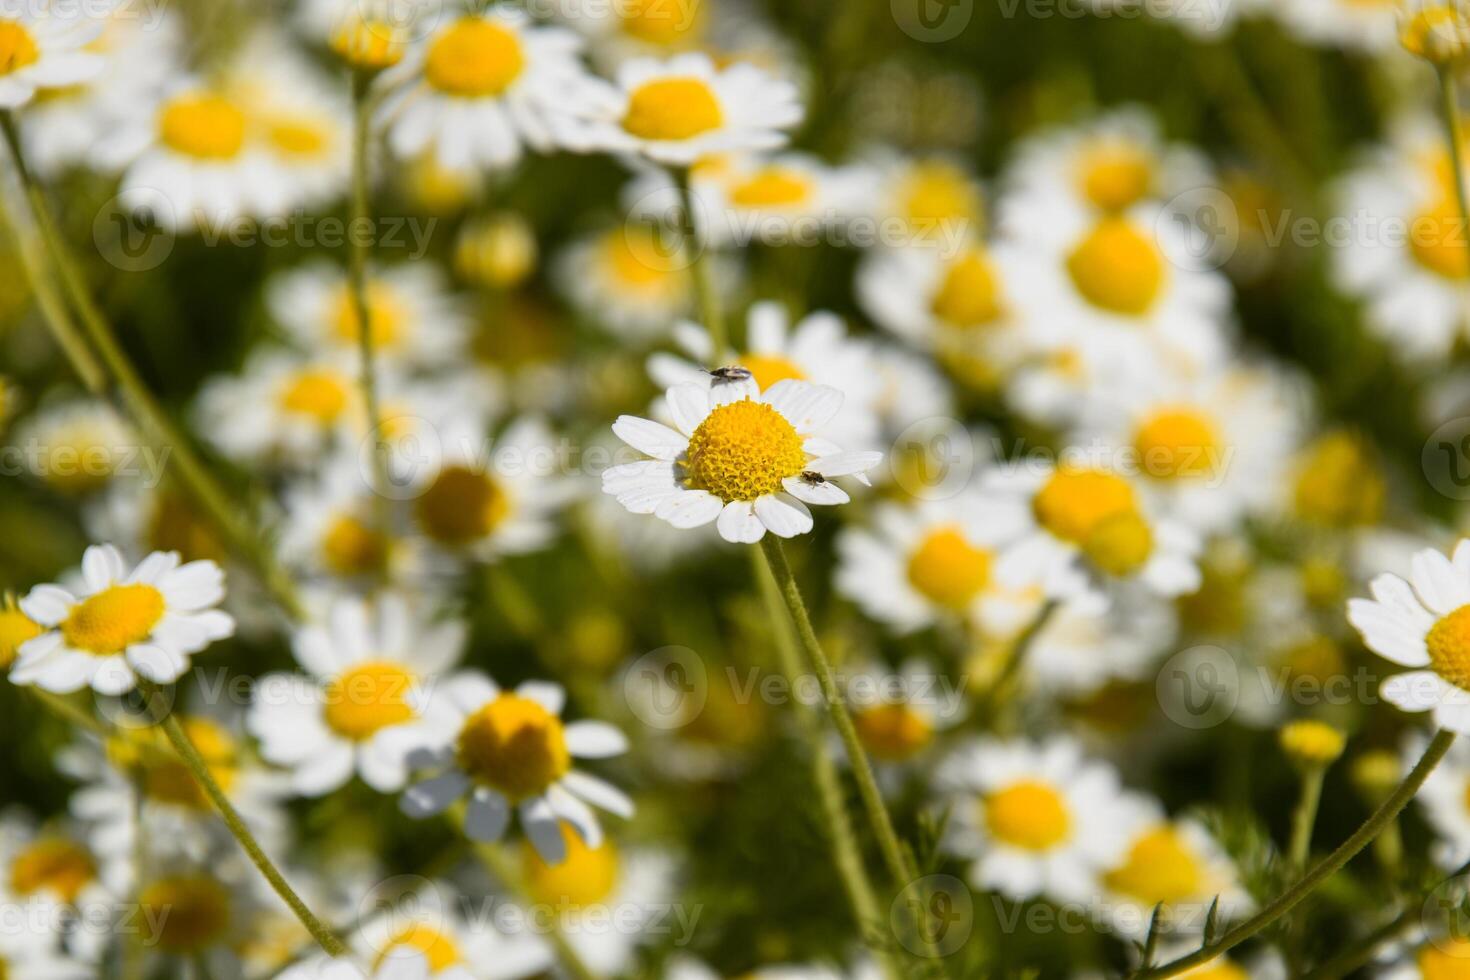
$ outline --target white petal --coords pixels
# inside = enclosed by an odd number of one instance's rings
[[[86,549],[82,562],[83,575],[89,589],[93,593],[102,591],[123,579],[125,570],[122,557],[116,548],[110,545],[95,545]]]
[[[841,408],[844,400],[843,393],[836,388],[790,379],[786,379],[778,382],[765,392],[762,400],[775,409],[790,422],[799,434],[809,434],[818,431],[833,419]]]
[[[692,434],[711,412],[710,397],[707,389],[693,384],[679,384],[668,389],[665,400],[672,420],[681,432],[687,436]]]
[[[147,555],[128,578],[129,583],[156,585],[163,576],[180,565],[180,557],[178,552],[154,552]]]
[[[1447,684],[1431,671],[1408,671],[1385,679],[1378,688],[1383,699],[1404,711],[1419,712],[1434,708],[1445,700]]]
[[[182,653],[156,644],[144,643],[130,646],[126,652],[127,659],[134,670],[149,680],[159,684],[173,683],[189,669],[189,659]]]
[[[676,459],[687,450],[689,442],[688,437],[658,422],[633,416],[623,415],[612,425],[613,433],[630,446],[658,460],[671,461]]]
[[[494,842],[502,837],[509,822],[511,811],[507,800],[497,792],[482,787],[476,789],[466,808],[465,819],[465,833],[470,839],[481,842]]]
[[[798,500],[785,493],[762,496],[755,503],[755,514],[771,532],[782,538],[789,538],[809,532],[813,526],[813,520],[809,509]]]
[[[338,739],[323,747],[293,772],[291,782],[295,792],[308,797],[320,797],[339,788],[350,780],[354,770],[355,754],[352,746],[346,742]]]
[[[659,504],[653,514],[677,528],[690,528],[702,526],[716,519],[724,506],[723,502],[717,497],[704,490],[685,490]]]
[[[601,721],[585,720],[567,725],[564,730],[567,747],[573,756],[588,758],[607,758],[625,753],[630,748],[626,736],[613,725]]]
[[[414,784],[406,788],[400,800],[400,810],[406,815],[416,820],[440,815],[465,794],[469,787],[469,781],[463,773],[452,771]]]
[[[572,825],[587,847],[596,849],[601,846],[603,838],[601,826],[594,812],[582,801],[558,785],[553,785],[548,788],[546,796],[553,809],[560,818]]]
[[[40,625],[48,627],[57,625],[66,619],[77,600],[70,592],[55,585],[42,585],[34,587],[27,596],[19,601],[20,608],[28,617]]]
[[[735,543],[755,543],[765,536],[766,528],[759,518],[755,516],[753,503],[749,501],[735,501],[726,505],[720,513],[717,523],[717,528],[723,539]]]
[[[517,807],[523,829],[541,858],[549,864],[560,864],[566,860],[566,846],[556,814],[545,797],[534,797],[523,802]]]
[[[132,689],[136,685],[137,679],[123,657],[108,657],[97,669],[91,678],[91,685],[94,690],[103,695],[114,696],[120,695]]]
[[[523,683],[516,688],[515,693],[540,705],[553,715],[560,715],[565,703],[565,691],[561,686],[551,682],[529,681]]]
[[[784,480],[783,485],[787,492],[798,499],[808,503],[819,505],[839,505],[850,501],[849,494],[830,480],[814,484],[801,477],[792,477]]]
[[[828,477],[861,474],[881,464],[883,457],[882,453],[873,451],[847,451],[824,456],[814,460],[808,465],[808,469]]]
[[[630,797],[622,791],[604,780],[573,769],[562,778],[560,785],[585,801],[604,810],[626,819],[631,818],[635,811],[634,803]]]

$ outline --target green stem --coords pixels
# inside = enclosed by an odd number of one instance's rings
[[[1470,250],[1470,189],[1467,189],[1465,169],[1463,132],[1457,95],[1452,71],[1445,67],[1437,67],[1440,95],[1440,104],[1454,177],[1455,192],[1460,221],[1460,235],[1465,241],[1466,248]]]
[[[1298,874],[1306,867],[1311,841],[1319,807],[1322,788],[1325,776],[1325,766],[1312,766],[1303,770],[1301,774],[1302,784],[1298,803],[1293,813],[1291,834],[1287,858],[1293,873]]]
[[[1220,938],[1192,953],[1140,974],[1140,980],[1159,980],[1177,975],[1211,960],[1259,933],[1285,915],[1339,870],[1389,825],[1409,802],[1454,742],[1455,734],[1444,730],[1436,733],[1419,760],[1403,781],[1347,840],[1258,913]]]
[[[690,168],[677,168],[673,174],[679,192],[681,229],[699,312],[711,340],[714,364],[721,365],[732,351],[710,262],[699,236],[695,219],[695,205]]]
[[[1003,702],[1009,687],[1018,674],[1034,641],[1058,609],[1060,602],[1055,599],[1047,599],[1035,617],[1012,643],[1006,659],[990,687],[988,700],[992,708]]]
[[[168,713],[160,723],[168,739],[199,785],[214,804],[226,826],[273,889],[292,911],[324,951],[332,957],[342,956],[347,951],[340,939],[313,914],[266,854],[214,777],[174,714]],[[157,689],[148,684],[141,689],[149,696]]]

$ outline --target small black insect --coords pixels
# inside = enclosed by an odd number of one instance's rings
[[[737,365],[732,365],[713,369],[709,372],[710,376],[719,384],[734,383],[750,379],[752,375],[748,369]]]
[[[823,475],[814,471],[807,470],[802,472],[799,477],[803,482],[810,486],[818,486],[825,485],[828,481]]]

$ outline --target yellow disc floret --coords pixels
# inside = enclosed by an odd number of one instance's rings
[[[933,727],[925,717],[901,702],[864,708],[853,712],[853,722],[862,744],[873,757],[885,762],[902,762],[911,759],[931,743],[933,735]]]
[[[1470,690],[1470,604],[1458,608],[1438,620],[1430,629],[1425,640],[1430,659],[1430,665],[1438,675],[1448,682],[1464,690]]]
[[[1434,206],[1416,216],[1410,225],[1409,234],[1410,253],[1420,266],[1446,279],[1462,280],[1470,276],[1470,260],[1465,249],[1463,225],[1456,202],[1451,197],[1442,197]]]
[[[146,640],[166,612],[163,594],[150,584],[112,585],[72,607],[68,616],[59,626],[68,647],[101,656],[118,655],[132,645]]]
[[[1201,411],[1188,407],[1169,407],[1157,411],[1141,421],[1135,432],[1134,445],[1142,472],[1159,479],[1202,478],[1213,475],[1217,466],[1216,452],[1220,445],[1220,438],[1213,420]]]
[[[909,557],[907,571],[909,582],[923,595],[942,606],[957,610],[966,609],[989,583],[993,556],[990,551],[973,546],[958,527],[948,526],[934,529],[922,539]]]
[[[1290,723],[1282,728],[1279,734],[1279,740],[1284,752],[1295,761],[1312,766],[1326,766],[1340,757],[1345,747],[1346,739],[1342,731],[1322,722],[1310,720],[1303,720]]]
[[[74,902],[86,886],[96,879],[97,868],[91,854],[79,844],[66,838],[44,838],[36,841],[21,850],[12,861],[10,871],[10,883],[12,891],[21,896],[28,896],[47,891],[67,902]]]
[[[1135,840],[1122,864],[1106,874],[1105,881],[1109,887],[1150,906],[1162,902],[1175,902],[1197,897],[1201,892],[1206,875],[1193,849],[1178,831],[1166,825],[1146,832]]]
[[[529,841],[524,842],[522,848],[522,862],[526,883],[536,900],[548,906],[582,908],[603,902],[612,894],[618,883],[620,864],[618,852],[612,842],[604,840],[597,848],[589,848],[569,825],[562,821],[560,828],[566,851],[565,860],[558,864],[551,864],[544,860]]]
[[[525,57],[520,39],[515,32],[497,23],[477,17],[463,17],[431,41],[425,63],[424,74],[430,85],[447,95],[466,98],[479,98],[500,95],[514,83],[525,67]]]
[[[246,115],[234,102],[222,96],[210,94],[194,94],[179,97],[164,105],[158,116],[159,136],[163,143],[181,154],[204,160],[229,160],[239,155],[244,145],[246,130]]]
[[[386,567],[390,550],[388,537],[380,530],[353,515],[343,514],[334,519],[323,533],[320,545],[325,565],[335,574],[345,576],[376,574]]]
[[[621,125],[628,132],[645,140],[670,141],[687,140],[720,127],[723,122],[723,112],[715,93],[705,81],[697,78],[665,78],[644,83],[632,93]]]
[[[971,250],[962,255],[948,267],[931,303],[934,314],[948,325],[959,327],[972,327],[992,323],[1001,316],[1003,309],[1001,284],[992,264],[984,253],[978,250]]]
[[[407,47],[403,31],[384,21],[350,15],[330,36],[329,45],[334,52],[351,66],[368,71],[380,71],[396,64],[403,58]]]
[[[616,9],[621,12],[623,30],[634,38],[651,44],[674,46],[698,30],[703,20],[702,0],[625,0]]]
[[[1083,195],[1096,207],[1111,212],[1122,211],[1148,195],[1154,180],[1154,167],[1151,157],[1139,147],[1127,145],[1116,145],[1097,148],[1085,156],[1081,170],[1080,182]]]
[[[1149,312],[1162,290],[1166,271],[1162,257],[1156,246],[1124,218],[1108,217],[1101,220],[1067,257],[1066,266],[1075,287],[1088,302],[1105,311],[1130,316],[1141,316]]]
[[[740,356],[738,364],[750,371],[754,380],[761,390],[766,390],[781,380],[806,380],[806,374],[801,368],[788,358],[781,355],[752,354]]]
[[[752,209],[769,209],[794,208],[811,201],[814,189],[811,178],[797,171],[777,166],[771,166],[763,169],[739,183],[730,192],[730,201],[737,206]]]
[[[1046,851],[1065,841],[1071,832],[1073,821],[1066,802],[1058,791],[1050,785],[1035,781],[1020,781],[989,795],[984,802],[984,816],[987,827],[998,840],[1011,846],[1033,851]]]
[[[536,701],[510,693],[503,693],[466,719],[457,739],[457,759],[460,768],[475,781],[495,789],[516,800],[539,794],[566,774],[570,767],[570,758],[561,722]]]
[[[468,467],[450,466],[441,471],[427,490],[416,502],[416,518],[426,534],[439,543],[452,546],[466,545],[485,538],[498,527],[511,511],[511,501],[499,483],[488,475]]]
[[[1077,545],[1102,569],[1116,575],[1123,575],[1135,570],[1145,562],[1152,550],[1153,540],[1150,528],[1140,513],[1134,489],[1123,477],[1098,469],[1064,465],[1058,467],[1033,499],[1033,511],[1039,523],[1057,537]]]
[[[162,878],[146,886],[139,897],[140,913],[138,918],[143,930],[142,941],[171,953],[197,953],[214,945],[225,936],[230,920],[231,910],[229,894],[218,882],[202,875],[182,875]]]
[[[0,670],[7,670],[16,657],[20,646],[26,642],[40,635],[44,630],[16,607],[13,600],[7,599],[0,606]]]
[[[985,215],[983,200],[974,184],[962,169],[942,160],[929,160],[914,165],[905,176],[898,190],[899,206],[904,216],[916,231],[931,233],[948,224],[972,224],[978,226]]]
[[[154,740],[137,746],[109,746],[109,752],[120,762],[133,757],[129,767],[138,767],[145,797],[153,801],[204,812],[212,811],[212,804],[187,766],[172,753],[161,732],[154,728]],[[218,784],[229,794],[236,783],[239,771],[239,748],[233,736],[217,723],[202,717],[185,717],[181,724]]]
[[[699,426],[690,439],[685,467],[688,485],[692,488],[706,490],[725,501],[750,501],[782,490],[782,480],[799,475],[807,462],[801,437],[787,419],[769,405],[747,399],[717,407]]]
[[[29,30],[22,24],[13,20],[0,20],[0,76],[8,75],[34,64],[39,60],[40,52],[35,40]]]
[[[369,662],[353,667],[327,684],[324,689],[324,718],[329,727],[342,736],[353,741],[365,741],[381,729],[411,721],[416,715],[408,700],[415,683],[414,676],[398,665],[390,662]]]
[[[351,391],[347,380],[335,372],[324,370],[305,370],[288,379],[278,395],[280,407],[290,414],[304,416],[322,425],[330,425],[339,419],[351,401]]]
[[[431,975],[465,962],[459,946],[451,936],[425,923],[413,923],[396,934],[384,948],[378,959],[379,965],[397,950],[406,949],[418,952],[426,959]]]
[[[1438,938],[1421,948],[1416,957],[1420,977],[1424,980],[1465,980],[1470,977],[1470,939],[1451,935]]]
[[[407,310],[394,289],[382,281],[370,281],[367,290],[367,308],[371,331],[371,341],[376,349],[391,350],[402,338],[409,318]],[[361,330],[361,319],[351,292],[344,286],[335,299],[331,321],[333,338],[338,342],[354,344],[359,341]]]

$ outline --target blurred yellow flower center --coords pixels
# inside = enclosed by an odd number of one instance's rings
[[[1198,410],[1186,407],[1162,409],[1142,421],[1135,432],[1134,445],[1143,472],[1152,477],[1163,479],[1210,477],[1216,470],[1215,452],[1220,446],[1219,434],[1213,420]]]
[[[1184,972],[1179,976],[1187,980],[1249,980],[1249,974],[1241,967],[1222,958],[1211,964]]]
[[[329,45],[337,55],[353,66],[367,69],[380,70],[398,63],[406,52],[406,45],[403,33],[392,25],[381,21],[349,15],[341,26],[330,36]]]
[[[96,865],[88,851],[77,843],[63,838],[40,839],[21,850],[12,861],[10,872],[11,890],[22,897],[45,891],[51,892],[66,902],[74,902],[85,887],[96,878]]]
[[[695,31],[701,22],[703,10],[700,0],[629,0],[617,8],[622,12],[624,32],[651,44],[673,45]]]
[[[750,371],[755,381],[762,391],[782,380],[806,380],[806,373],[791,360],[781,355],[751,354],[740,357],[738,363]]]
[[[1071,830],[1072,820],[1066,802],[1057,790],[1046,784],[1034,781],[1020,781],[996,792],[986,798],[984,805],[985,822],[991,833],[1003,843],[1026,850],[1039,851],[1048,850],[1066,840]]]
[[[162,593],[150,584],[113,585],[73,606],[68,616],[59,626],[68,647],[102,656],[119,654],[132,645],[146,640],[166,611]]]
[[[153,743],[142,747],[148,750],[140,755],[134,765],[141,765],[144,795],[154,801],[206,812],[212,810],[212,804],[186,765],[172,756],[160,734]],[[181,723],[218,784],[228,793],[235,784],[238,771],[238,748],[233,737],[219,725],[201,716],[182,719]],[[125,759],[128,753],[138,753],[137,748],[118,748]]]
[[[1083,551],[1092,562],[1106,573],[1116,576],[1128,576],[1146,564],[1153,550],[1154,541],[1152,531],[1145,519],[1136,510],[1110,516],[1099,523],[1083,545]]]
[[[526,64],[521,41],[515,32],[499,24],[476,17],[464,17],[436,37],[430,45],[424,68],[425,77],[431,86],[451,96],[476,98],[499,95],[509,88],[521,74]]]
[[[771,208],[794,207],[812,199],[814,189],[812,180],[804,174],[790,169],[773,166],[764,169],[734,187],[729,195],[733,204],[747,208]]]
[[[24,25],[12,20],[0,20],[0,76],[7,75],[25,68],[37,62],[40,54],[39,49],[32,35]]]
[[[1145,563],[1152,550],[1153,540],[1149,526],[1139,511],[1135,493],[1131,485],[1118,475],[1099,470],[1063,465],[1055,471],[1033,500],[1033,510],[1038,521],[1054,535],[1079,546],[1096,565],[1112,575],[1128,575]]]
[[[1322,437],[1307,450],[1299,462],[1293,494],[1296,509],[1301,516],[1311,521],[1331,526],[1350,526],[1375,524],[1382,512],[1386,493],[1386,486],[1364,443],[1352,434],[1337,432]]]
[[[909,582],[923,595],[941,605],[958,610],[966,609],[989,583],[993,556],[990,551],[973,546],[958,527],[950,526],[933,530],[923,538],[909,557],[907,571]]]
[[[1470,604],[1458,608],[1438,620],[1430,629],[1425,640],[1432,668],[1445,680],[1463,690],[1470,690]]]
[[[957,167],[943,161],[929,161],[915,165],[904,178],[898,193],[901,210],[910,222],[920,230],[932,231],[942,224],[953,222],[979,222],[983,209],[981,197],[965,173]]]
[[[414,676],[396,664],[385,662],[369,662],[352,668],[328,683],[324,689],[324,717],[329,727],[346,738],[355,741],[366,740],[381,729],[413,720],[417,715],[407,699],[415,683]]]
[[[389,552],[389,543],[386,535],[355,516],[341,515],[331,522],[322,537],[321,546],[324,563],[335,574],[346,577],[378,573],[386,566]]]
[[[992,265],[983,252],[971,250],[950,265],[932,302],[932,309],[935,315],[952,326],[967,327],[988,324],[999,318],[1002,313],[1001,285]]]
[[[284,156],[306,158],[321,156],[331,143],[331,131],[322,123],[306,117],[279,117],[267,123],[266,137],[270,145]]]
[[[1336,760],[1344,752],[1345,736],[1343,732],[1325,723],[1309,720],[1303,720],[1288,724],[1281,730],[1279,738],[1281,746],[1286,753],[1300,761],[1316,765],[1324,765]]]
[[[638,292],[667,293],[683,285],[682,264],[677,249],[671,248],[653,231],[643,226],[627,225],[607,234],[601,242],[601,251],[611,276],[619,283]]]
[[[1470,255],[1467,255],[1466,231],[1455,202],[1447,197],[1442,197],[1437,204],[1414,218],[1410,228],[1410,251],[1415,260],[1426,269],[1448,279],[1463,279],[1470,275]]]
[[[469,544],[484,538],[497,529],[510,513],[511,502],[499,483],[486,474],[465,467],[451,466],[440,472],[430,487],[416,502],[416,513],[419,523],[427,535],[439,543],[453,546]]]
[[[1133,843],[1122,865],[1106,874],[1105,879],[1108,886],[1147,905],[1185,900],[1199,895],[1204,878],[1204,872],[1193,850],[1177,831],[1168,826],[1161,826],[1142,835]]]
[[[213,946],[223,938],[229,924],[231,911],[229,895],[220,884],[202,875],[165,877],[148,885],[139,897],[142,940],[170,953],[195,953]]]
[[[618,852],[611,842],[606,840],[597,848],[589,848],[569,825],[562,821],[560,828],[566,848],[566,858],[561,864],[551,864],[545,861],[528,841],[522,843],[522,864],[526,882],[535,900],[548,906],[582,908],[603,902],[612,894],[618,883],[620,864]]]
[[[380,965],[399,949],[412,950],[422,954],[427,961],[431,974],[464,963],[462,951],[452,937],[424,923],[413,923],[397,934],[384,948],[377,961]]]
[[[407,310],[394,289],[384,282],[370,281],[367,288],[367,304],[373,345],[380,350],[392,349],[403,336],[409,317]],[[356,304],[350,291],[345,285],[339,292],[334,302],[331,324],[335,339],[340,342],[355,344],[359,341],[361,322]]]
[[[666,78],[645,83],[632,93],[622,124],[626,131],[643,139],[659,141],[686,140],[720,127],[723,122],[723,112],[714,92],[706,82],[697,78]]]
[[[164,105],[159,114],[158,123],[160,139],[173,150],[190,157],[208,160],[229,160],[239,155],[245,142],[246,120],[243,111],[229,99],[217,95],[195,94],[179,97]]]
[[[38,472],[53,488],[68,494],[83,495],[102,488],[111,480],[118,460],[112,441],[101,438],[102,433],[82,427],[64,429],[51,434],[36,461]]]
[[[725,501],[750,501],[782,490],[782,480],[799,475],[807,462],[801,438],[789,421],[769,405],[747,399],[717,407],[699,426],[690,439],[685,466],[688,485],[693,488],[706,490]]]
[[[1430,6],[1411,15],[1400,32],[1400,42],[1409,53],[1437,64],[1448,63],[1462,56],[1466,49],[1466,25],[1461,14],[1456,7],[1447,4],[1439,6]]]
[[[323,425],[330,425],[340,418],[347,407],[350,399],[350,391],[347,380],[335,373],[327,370],[306,370],[288,379],[279,395],[279,404],[284,411],[296,415],[306,416]]]
[[[1416,958],[1421,980],[1467,980],[1470,976],[1470,941],[1453,937],[1444,937],[1424,946],[1419,952]]]
[[[902,703],[879,705],[854,711],[853,722],[861,741],[870,754],[882,762],[905,762],[930,744],[934,729],[925,717]]]
[[[1076,288],[1088,302],[1104,310],[1123,315],[1140,316],[1150,311],[1162,288],[1165,275],[1163,260],[1156,246],[1122,217],[1102,218],[1066,259],[1067,269]]]
[[[7,604],[0,606],[0,670],[7,669],[14,660],[21,645],[39,635],[43,632],[42,628],[31,620],[17,608]]]
[[[560,721],[537,702],[511,693],[503,693],[466,719],[458,737],[457,754],[459,766],[472,779],[502,792],[513,801],[539,794],[570,770],[570,757]]]
[[[1127,145],[1115,145],[1095,149],[1085,156],[1081,174],[1081,188],[1084,195],[1094,206],[1107,211],[1122,211],[1148,195],[1154,180],[1153,163],[1149,155],[1138,147]]]

